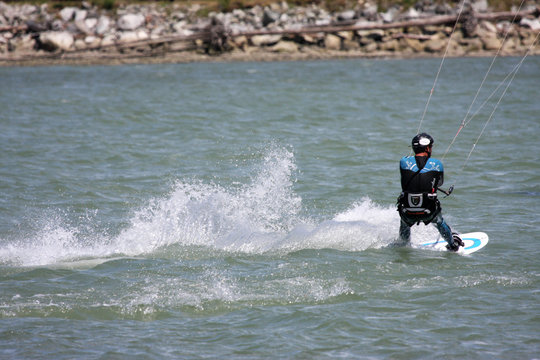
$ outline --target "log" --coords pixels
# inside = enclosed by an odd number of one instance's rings
[[[458,19],[458,15],[444,15],[427,18],[404,21],[392,23],[386,23],[352,24],[349,21],[344,24],[335,24],[324,26],[309,26],[297,29],[267,30],[262,30],[233,33],[227,33],[227,37],[233,37],[244,36],[251,37],[257,35],[296,35],[314,33],[335,33],[343,31],[375,30],[380,29],[388,29],[412,27],[420,27],[449,24],[454,25],[456,21],[463,22],[467,21],[471,15],[480,20],[491,21],[499,21],[503,20],[518,21],[527,16],[540,16],[540,8],[515,13],[511,12],[483,13],[468,13],[468,16],[463,16]],[[56,58],[65,54],[77,53],[103,49],[112,47],[123,48],[149,46],[186,41],[203,40],[208,42],[212,40],[212,29],[210,28],[188,36],[170,36],[154,39],[141,40],[128,43],[116,43],[104,46],[100,45],[77,50],[71,50],[49,55]],[[405,37],[423,40],[429,39],[427,35],[395,34],[395,38]],[[26,25],[20,26],[0,27],[0,31],[23,31],[27,29]]]
[[[411,27],[422,27],[436,25],[455,24],[458,19],[458,15],[441,15],[423,19],[417,19],[391,23],[379,23],[344,25],[316,26],[305,27],[300,29],[270,30],[265,30],[236,33],[231,34],[232,37],[239,36],[271,35],[282,34],[287,34],[294,35],[312,33],[333,33],[343,31],[351,31],[385,29],[389,29]],[[493,21],[509,20],[518,21],[527,16],[538,16],[540,13],[540,8],[515,13],[511,12],[483,13],[473,13],[474,16],[480,20]],[[466,16],[459,17],[460,22],[466,21]]]
[[[14,32],[25,31],[29,28],[28,27],[27,25],[22,25],[18,26],[0,26],[0,32]]]

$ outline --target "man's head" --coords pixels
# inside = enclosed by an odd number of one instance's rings
[[[434,141],[433,137],[426,133],[420,133],[415,136],[412,140],[412,147],[415,154],[418,154],[426,152],[429,156],[431,155],[432,147],[434,143]]]

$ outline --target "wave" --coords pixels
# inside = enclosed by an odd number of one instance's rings
[[[77,227],[64,226],[62,216],[53,217],[36,233],[31,236],[13,241],[2,241],[8,244],[0,248],[0,263],[27,266],[48,265],[66,261],[124,256],[148,256],[170,245],[199,246],[230,252],[261,254],[269,252],[291,252],[306,249],[334,249],[346,251],[357,251],[388,246],[394,243],[397,237],[399,222],[394,206],[379,206],[366,196],[331,219],[318,221],[302,216],[302,199],[294,190],[294,179],[297,169],[292,151],[278,146],[273,146],[265,152],[261,162],[247,184],[226,187],[213,183],[205,183],[198,180],[191,181],[177,180],[169,194],[153,199],[145,206],[134,212],[127,226],[117,235],[113,237],[99,234],[90,236],[80,228],[92,226],[84,223]]]

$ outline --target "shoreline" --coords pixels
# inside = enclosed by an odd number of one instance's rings
[[[133,57],[128,56],[122,57],[113,55],[108,57],[98,55],[73,57],[69,56],[51,57],[30,57],[18,59],[10,59],[0,58],[0,67],[83,66],[106,66],[129,65],[172,64],[207,63],[281,62],[360,59],[383,60],[397,60],[420,59],[443,58],[442,54],[404,54],[389,52],[381,52],[366,54],[360,51],[324,50],[290,54],[277,53],[263,50],[257,50],[249,53],[244,53],[239,51],[215,55],[200,54],[195,52],[169,53],[159,55],[143,57],[139,56]],[[489,58],[494,56],[503,57],[522,57],[526,54],[522,52],[499,54],[495,51],[482,51],[463,55],[446,55],[446,58]],[[540,56],[538,52],[531,53],[527,56]]]
[[[199,17],[195,8],[126,5],[113,11],[105,11],[83,1],[80,6],[49,10],[48,6],[10,5],[0,1],[0,67],[74,65],[160,64],[168,63],[297,61],[339,59],[393,59],[477,57],[540,55],[540,7],[532,6],[512,12],[490,13],[486,3],[476,0],[470,8],[460,9],[445,8],[442,14],[434,4],[420,8],[393,9],[381,14],[373,4],[337,13],[330,13],[317,5],[290,8],[285,2],[226,13],[211,13],[204,17]]]

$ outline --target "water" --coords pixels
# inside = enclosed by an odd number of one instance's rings
[[[503,88],[464,129],[445,159],[446,186],[456,183],[455,193],[442,201],[445,217],[453,228],[462,232],[485,231],[491,236],[489,246],[470,256],[395,246],[399,220],[394,204],[399,191],[398,164],[419,124],[440,60],[364,60],[264,63],[11,68],[0,68],[0,359],[218,358],[397,358],[534,359],[540,355],[539,257],[540,143],[540,57],[527,58],[493,116],[465,168],[463,164]],[[442,157],[474,97],[492,59],[447,59],[421,129],[435,136],[434,157]],[[482,89],[474,112],[521,59],[499,58]],[[412,244],[439,236],[433,227],[414,227]]]

